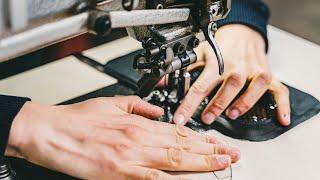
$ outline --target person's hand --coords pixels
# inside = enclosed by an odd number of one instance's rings
[[[6,155],[23,158],[36,164],[83,179],[179,179],[175,177],[159,170],[178,171],[211,171],[227,168],[231,162],[236,162],[239,158],[239,151],[219,141],[215,138],[197,133],[185,127],[149,120],[157,118],[163,114],[163,109],[149,104],[136,97],[116,97],[112,98],[99,98],[72,105],[52,106],[39,105],[31,102],[26,103],[15,119],[10,132]]]
[[[202,121],[207,124],[211,124],[215,119],[225,111],[227,116],[231,119],[236,119],[251,109],[267,90],[272,93],[278,106],[277,111],[279,121],[282,125],[286,126],[290,124],[290,116],[289,93],[287,87],[282,84],[272,76],[265,51],[265,44],[264,40],[260,34],[246,26],[237,24],[223,26],[216,32],[216,39],[225,61],[225,73],[220,77],[218,71],[218,66],[215,55],[210,45],[206,42],[202,43],[196,51],[199,61],[190,68],[195,68],[200,66],[204,66],[204,70],[196,82],[192,86],[182,103],[175,113],[174,120],[176,124],[185,124],[193,114],[201,102],[213,91],[215,87],[222,83],[217,93],[202,114]],[[242,95],[236,99],[235,98],[244,87],[247,82],[251,82]]]

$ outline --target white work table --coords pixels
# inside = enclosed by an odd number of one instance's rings
[[[318,172],[320,169],[320,148],[320,117],[319,115],[301,124],[277,138],[269,141],[256,143],[232,139],[217,132],[211,132],[224,139],[241,150],[242,154],[242,158],[240,162],[232,166],[233,174],[233,180],[279,180],[290,179],[295,180],[320,179]],[[96,71],[72,57],[68,57],[63,59],[40,67],[8,78],[0,81],[0,94],[4,94],[30,97],[35,101],[48,104],[55,104],[90,92],[117,82],[117,80],[109,76]],[[292,86],[309,93],[320,100],[320,46],[312,43],[276,28],[269,26],[270,47],[269,56],[271,66],[275,75],[284,82]],[[84,54],[103,63],[136,50],[140,48],[140,44],[129,38],[122,38],[122,39],[103,45],[87,51]],[[212,173],[198,173],[187,175],[195,179],[217,179]]]

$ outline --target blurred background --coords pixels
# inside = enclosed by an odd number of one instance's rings
[[[302,37],[318,44],[320,44],[320,0],[263,0],[270,8],[272,14],[270,23],[275,26],[279,28],[294,34]]]

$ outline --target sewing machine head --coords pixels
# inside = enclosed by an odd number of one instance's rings
[[[84,33],[89,32],[103,36],[108,35],[113,28],[127,28],[130,36],[142,41],[147,37],[154,37],[155,33],[147,27],[154,27],[161,32],[159,28],[169,26],[176,25],[176,31],[161,33],[166,33],[166,38],[175,38],[177,34],[181,35],[184,33],[195,32],[212,22],[216,21],[225,17],[230,10],[231,4],[231,0],[125,0],[121,1],[111,0],[54,0],[50,1],[44,0],[5,0],[0,2],[0,62],[11,59],[47,46]],[[159,27],[153,25],[161,25]]]
[[[210,44],[216,54],[219,66],[220,75],[224,70],[224,66],[222,56],[214,39],[214,35],[217,28],[216,22],[226,17],[230,11],[231,7],[231,0],[125,0],[121,1],[105,0],[59,0],[52,1],[40,0],[9,0],[5,1],[0,1],[0,62],[22,55],[35,50],[86,32],[90,32],[98,35],[102,37],[110,34],[112,28],[126,28],[130,36],[142,42],[145,52],[135,58],[134,68],[141,70],[143,76],[138,84],[139,88],[136,94],[144,98],[148,97],[152,92],[159,81],[168,74],[168,83],[163,91],[164,95],[168,94],[166,102],[161,101],[166,107],[172,113],[186,94],[191,84],[190,74],[186,70],[187,67],[197,61],[197,56],[194,51],[201,41],[207,40]],[[203,32],[204,38],[198,36]]]
[[[197,61],[197,56],[194,50],[202,40],[207,40],[210,44],[216,54],[219,66],[219,71],[221,75],[224,70],[224,65],[222,56],[214,39],[214,35],[217,28],[216,21],[220,20],[226,17],[230,10],[231,2],[226,0],[216,1],[185,1],[180,0],[174,1],[159,1],[155,0],[144,3],[138,8],[157,9],[162,9],[185,8],[189,9],[190,13],[187,21],[167,24],[163,25],[156,25],[128,28],[129,34],[142,42],[145,52],[136,57],[133,65],[135,69],[139,69],[144,74],[138,84],[138,90],[136,94],[141,97],[152,103],[160,106],[165,109],[166,115],[162,120],[168,122],[172,122],[172,115],[190,88],[191,82],[190,74],[186,71],[187,67]],[[163,90],[159,91],[153,91],[156,86],[163,77],[168,77],[167,83]],[[205,38],[199,39],[197,35],[202,31]]]
[[[188,74],[185,70],[185,68],[197,61],[197,57],[193,49],[199,45],[200,41],[197,35],[202,30],[206,38],[201,40],[208,40],[216,53],[218,61],[220,74],[222,74],[224,70],[223,60],[219,49],[214,40],[214,34],[217,28],[216,21],[223,19],[229,13],[232,1],[228,0],[197,1],[191,0],[161,1],[155,0],[153,1],[148,1],[142,5],[142,8],[153,9],[162,9],[185,8],[189,9],[190,13],[187,21],[162,25],[158,25],[139,27],[129,28],[128,31],[131,36],[141,41],[146,52],[137,57],[133,68],[144,70],[146,74],[139,83],[140,88],[137,93],[140,97],[145,97],[150,94],[155,86],[165,75],[169,74],[171,78],[169,81],[169,87],[177,86],[178,98],[180,101],[188,90],[190,83],[188,78]],[[181,82],[175,85],[173,83],[174,74],[179,74]]]
[[[125,0],[121,1],[99,0],[50,1],[22,0],[17,3],[17,0],[9,0],[4,2],[0,1],[0,9],[10,9],[4,13],[0,14],[0,61],[7,60],[46,46],[51,44],[86,32],[90,32],[102,36],[107,36],[113,28],[126,27],[129,35],[142,42],[145,52],[136,58],[134,68],[143,70],[145,74],[139,83],[140,88],[136,94],[144,98],[149,95],[157,84],[165,75],[169,75],[169,91],[175,91],[179,102],[188,90],[190,83],[189,73],[184,70],[198,59],[193,49],[197,47],[201,41],[206,40],[209,42],[216,53],[220,72],[222,75],[224,68],[222,56],[214,40],[214,34],[217,28],[216,21],[223,19],[228,15],[231,7],[231,0]],[[197,35],[202,31],[205,38],[198,38]]]

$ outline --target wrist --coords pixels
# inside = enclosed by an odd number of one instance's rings
[[[21,147],[24,142],[26,139],[24,135],[24,132],[26,132],[25,125],[28,118],[28,117],[32,111],[34,104],[31,102],[26,102],[21,109],[14,119],[12,123],[9,135],[7,146],[5,152],[5,156],[15,157],[19,157],[22,158],[21,151]]]

